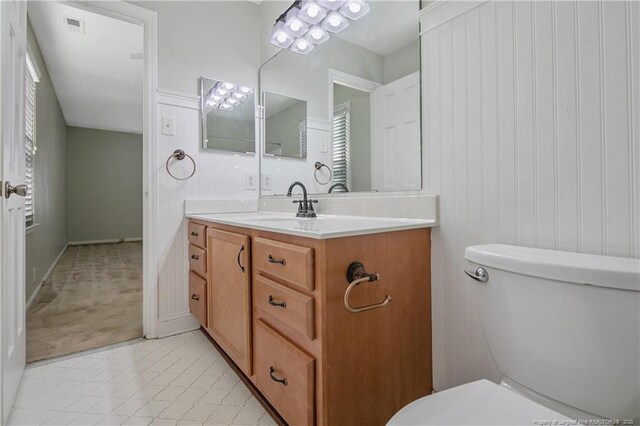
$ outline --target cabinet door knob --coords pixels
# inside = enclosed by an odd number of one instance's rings
[[[270,305],[283,308],[286,308],[286,303],[285,301],[279,302],[274,302],[274,299],[272,295],[269,295],[268,302]]]
[[[238,253],[237,258],[237,263],[240,268],[242,272],[245,272],[245,267],[241,264],[240,259],[243,252],[245,249],[245,247],[246,246],[242,245]]]
[[[276,259],[270,254],[268,257],[268,262],[271,263],[276,264],[280,264],[283,266],[287,265],[286,264],[286,260],[284,258],[282,259]]]
[[[199,295],[195,294],[192,294],[191,299],[196,300],[194,301],[199,301]]]
[[[192,236],[198,237],[199,235],[197,232],[193,231],[191,233]]]
[[[285,386],[287,386],[288,383],[286,378],[281,378],[283,379],[278,378],[273,374],[275,370],[271,365],[270,370],[270,376],[273,381],[283,384]]]

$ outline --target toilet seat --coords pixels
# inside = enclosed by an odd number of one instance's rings
[[[459,386],[421,398],[409,404],[403,408],[390,419],[387,425],[525,425],[530,426],[534,424],[534,420],[544,421],[549,420],[549,424],[554,424],[552,420],[570,420],[569,418],[494,383],[487,380],[481,380]]]

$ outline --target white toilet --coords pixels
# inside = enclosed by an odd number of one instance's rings
[[[389,421],[388,425],[500,425],[573,424],[569,419],[617,419],[622,425],[626,419],[640,425],[640,259],[601,256],[492,244],[468,247],[465,253],[468,264],[467,273],[478,315],[494,361],[503,378],[499,386],[485,379],[466,384],[416,400],[402,409]]]

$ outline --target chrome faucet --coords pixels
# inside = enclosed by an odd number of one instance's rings
[[[297,212],[296,217],[317,217],[313,207],[313,203],[318,203],[318,200],[309,200],[307,196],[307,191],[305,185],[298,181],[294,181],[290,186],[287,193],[287,197],[292,197],[292,191],[295,186],[300,186],[303,192],[303,200],[294,200],[293,203],[299,203],[298,211]]]
[[[329,188],[328,193],[332,193],[335,188],[339,187],[343,189],[343,192],[349,192],[349,190],[347,186],[343,183],[335,183]]]

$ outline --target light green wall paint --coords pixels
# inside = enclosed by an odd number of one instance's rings
[[[87,241],[142,237],[142,135],[74,127],[68,127],[68,241]]]
[[[33,59],[37,64],[41,74],[40,81],[36,87],[36,135],[37,151],[34,164],[34,192],[35,222],[39,224],[26,237],[26,299],[29,299],[52,264],[66,245],[67,219],[67,126],[36,39],[29,22],[27,35],[29,44],[34,55]]]

